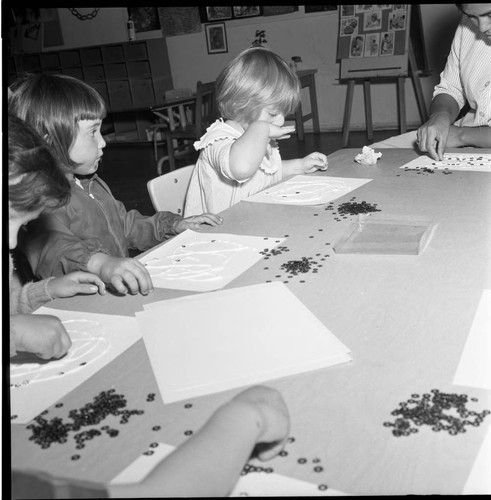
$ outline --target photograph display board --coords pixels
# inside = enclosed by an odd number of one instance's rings
[[[341,79],[365,78],[387,76],[408,76],[408,51],[410,24],[410,14],[411,6],[406,4],[384,4],[382,5],[341,5],[339,11],[339,30],[337,58],[341,63]]]

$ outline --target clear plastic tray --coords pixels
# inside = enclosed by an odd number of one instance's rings
[[[412,218],[398,217],[386,218],[361,215],[357,221],[352,223],[344,236],[334,245],[333,249],[336,253],[343,254],[351,253],[358,254],[386,254],[417,255],[423,252],[432,237],[436,225],[429,220],[422,218]]]

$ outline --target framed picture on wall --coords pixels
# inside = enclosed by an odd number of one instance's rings
[[[199,9],[201,21],[202,23],[206,23],[232,19],[232,6],[220,6],[216,7],[210,6],[200,6]]]
[[[233,17],[236,18],[240,18],[253,17],[262,15],[262,11],[261,6],[233,6]]]
[[[205,27],[208,54],[224,53],[228,52],[228,49],[226,33],[225,23],[213,23],[211,24],[206,24]]]

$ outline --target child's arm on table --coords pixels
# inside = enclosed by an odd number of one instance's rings
[[[106,283],[110,283],[119,293],[124,294],[128,292],[135,294],[139,292],[145,295],[153,291],[153,286],[151,278],[147,270],[143,264],[137,260],[132,258],[123,258],[113,257],[104,253],[99,252],[91,256],[86,266],[90,272],[98,275]]]
[[[110,497],[119,497],[134,498],[140,497],[217,496],[225,496],[231,492],[239,477],[256,444],[268,445],[257,454],[261,460],[267,460],[272,458],[284,448],[289,431],[289,419],[288,410],[280,394],[275,390],[260,386],[256,386],[242,392],[215,412],[200,430],[165,459],[140,483],[133,485],[108,485]]]
[[[266,153],[267,146],[271,138],[280,139],[286,138],[295,131],[295,126],[287,126],[279,127],[264,121],[255,121],[250,124],[247,129],[232,145],[230,151],[230,169],[236,180],[241,181],[249,179],[258,169]]]
[[[215,214],[207,213],[202,213],[204,214],[184,218],[176,223],[175,228],[176,233],[180,233],[188,229],[193,230],[200,230],[202,224],[208,224],[206,225],[216,226],[222,224],[223,218]]]
[[[283,175],[306,174],[312,173],[318,170],[327,170],[328,166],[327,156],[318,152],[313,152],[303,158],[299,158],[290,160],[282,160],[283,168]]]
[[[47,290],[52,299],[71,297],[78,294],[93,294],[98,292],[102,295],[105,294],[105,284],[99,277],[93,274],[82,271],[76,271],[63,276],[49,279],[47,286]]]
[[[153,247],[161,242],[182,232],[188,229],[195,230],[199,230],[202,224],[206,224],[212,226],[220,225],[223,221],[221,217],[215,214],[207,213],[184,219],[180,215],[167,211],[161,211],[151,216],[146,216],[141,214],[136,210],[127,211],[121,201],[115,200],[118,210],[119,216],[123,221],[125,229],[127,243],[129,248],[137,248],[143,251]]]
[[[14,356],[18,350],[20,351],[33,353],[43,359],[59,358],[67,352],[71,345],[71,340],[60,319],[54,316],[48,315],[14,314],[10,316],[10,334],[11,338],[10,349],[10,357]]]

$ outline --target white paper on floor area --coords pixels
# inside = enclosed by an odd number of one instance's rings
[[[454,377],[453,384],[481,388],[491,390],[491,290],[483,290],[473,322],[464,347],[457,370]]]
[[[491,154],[449,153],[445,153],[442,160],[434,160],[425,154],[400,167],[404,169],[421,169],[426,168],[436,170],[457,170],[480,171],[491,172]]]
[[[347,178],[309,175],[297,175],[283,182],[269,187],[258,193],[251,196],[243,201],[284,204],[305,205],[313,205],[324,204],[341,197],[367,183],[372,179]]]
[[[491,495],[491,475],[490,471],[491,459],[491,426],[488,426],[487,432],[480,449],[464,488],[462,495]]]
[[[10,384],[11,410],[12,424],[25,424],[81,384],[141,338],[136,318],[128,317],[53,309],[42,307],[34,312],[35,315],[56,315],[63,323],[72,341],[72,346],[63,358],[55,360],[16,364],[15,361],[10,363]]]
[[[277,378],[322,368],[350,361],[349,349],[336,338],[283,283],[273,282],[184,297],[160,302],[136,314],[153,370],[164,402],[168,403],[258,383]]]
[[[211,291],[221,288],[237,277],[257,262],[264,256],[261,252],[270,251],[286,239],[281,238],[213,233],[203,233],[187,230],[138,259],[146,266],[155,287],[195,291]]]
[[[329,488],[326,490],[319,490],[318,485],[304,481],[273,473],[257,472],[251,472],[246,475],[240,477],[236,485],[229,496],[233,497],[238,496],[333,496],[347,495],[338,491]],[[144,453],[151,453],[141,455],[114,478],[111,480],[110,484],[117,485],[133,484],[141,482],[155,467],[159,463],[175,449],[173,446],[159,442],[157,447],[150,448]]]

